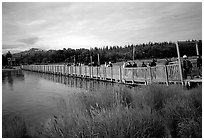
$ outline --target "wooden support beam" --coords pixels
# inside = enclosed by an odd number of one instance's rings
[[[181,63],[180,54],[178,42],[175,42],[177,51],[178,58],[178,62],[179,66],[180,76],[181,84],[184,85],[183,80],[183,75]]]
[[[164,68],[165,72],[166,83],[167,87],[169,84],[168,79],[168,75],[167,66],[165,64]]]
[[[197,56],[199,55],[198,42],[195,43]]]

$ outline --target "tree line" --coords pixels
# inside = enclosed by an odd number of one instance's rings
[[[134,54],[134,59],[143,59],[158,58],[156,59],[162,58],[166,58],[177,57],[176,45],[172,42],[149,42],[149,43],[125,45],[126,46],[105,46],[101,48],[96,48],[98,47],[87,49],[83,48],[79,49],[64,48],[60,50],[37,51],[31,52],[33,51],[27,51],[27,53],[23,53],[13,54],[14,59],[15,57],[16,64],[37,64],[60,63],[73,63],[75,62],[80,63],[87,64],[91,62],[91,58],[90,57],[92,56],[93,63],[98,61],[98,53],[100,57],[100,63],[103,64],[110,61],[113,63],[123,61],[133,60],[133,50],[135,51]],[[180,51],[180,55],[183,56],[184,54],[188,56],[195,56],[196,52],[195,41],[186,41],[189,43],[180,43],[179,45]],[[201,54],[202,52],[202,42],[200,39],[198,42],[199,53]],[[5,56],[2,56],[4,60],[7,55],[3,55]],[[5,61],[4,63],[1,64],[5,64]]]

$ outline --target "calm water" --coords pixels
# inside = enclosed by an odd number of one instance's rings
[[[42,123],[48,119],[52,115],[58,113],[59,107],[59,100],[62,99],[68,102],[69,94],[76,94],[82,92],[98,92],[106,90],[109,92],[113,92],[119,88],[131,88],[126,86],[112,83],[89,80],[54,75],[30,72],[24,71],[18,70],[20,71],[2,71],[2,107],[3,121],[10,115],[16,114],[20,114],[26,118],[26,121],[31,124],[37,124]]]

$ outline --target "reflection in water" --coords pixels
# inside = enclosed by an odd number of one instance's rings
[[[11,89],[12,89],[14,80],[17,81],[23,81],[24,79],[24,75],[22,71],[23,70],[9,70],[11,71],[7,70],[6,71],[2,71],[2,84],[4,84],[8,83]]]

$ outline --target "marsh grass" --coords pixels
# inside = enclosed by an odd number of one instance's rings
[[[21,115],[17,114],[19,115],[15,115],[7,116],[2,118],[2,136],[3,138],[8,137],[13,138],[17,138],[26,137],[24,138],[30,137],[29,130],[25,122],[24,118]]]
[[[187,90],[177,85],[166,86],[152,85],[139,88],[136,90],[132,90],[125,88],[119,88],[114,90],[114,92],[106,92],[109,90],[99,91],[101,92],[88,93],[72,94],[68,101],[60,99],[58,104],[59,114],[52,117],[42,126],[41,131],[37,137],[80,137],[78,138],[86,137],[115,138],[119,137],[121,138],[136,137],[143,138],[141,137],[149,138],[156,137],[154,138],[165,137],[202,137],[202,86],[189,90]]]

